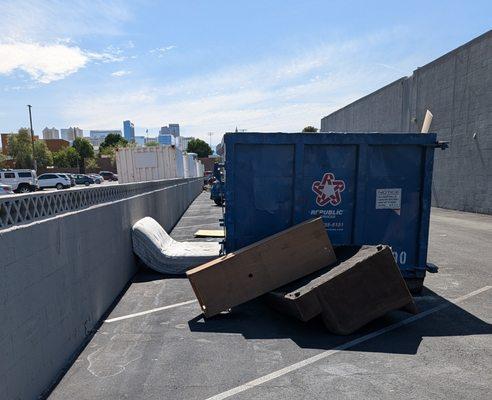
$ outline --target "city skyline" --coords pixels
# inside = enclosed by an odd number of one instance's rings
[[[82,137],[87,138],[100,138],[105,136],[109,133],[115,133],[123,136],[123,129],[85,129],[78,126],[74,127],[70,126],[69,128],[57,128],[56,126],[52,126],[48,125],[41,129],[37,129],[34,126],[34,133],[45,139],[44,135],[45,131],[58,131],[58,137],[52,137],[50,136],[46,139],[57,138],[61,138],[60,132],[75,128],[80,132],[82,132]],[[159,127],[152,130],[148,129],[148,137],[158,137],[162,128],[163,127]],[[3,131],[3,133],[9,133],[16,134],[20,128],[30,129],[25,126],[18,126],[20,127],[11,132]],[[147,137],[147,132],[144,134],[139,135],[135,134],[135,136],[140,138]],[[169,124],[172,125],[178,125],[179,128],[179,124]]]

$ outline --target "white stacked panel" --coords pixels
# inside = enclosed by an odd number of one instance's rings
[[[189,175],[190,179],[192,177],[196,177],[197,175],[196,162],[197,164],[197,154],[195,153],[188,153],[187,156],[188,167]]]
[[[158,146],[154,147],[148,147],[126,148],[118,149],[116,156],[117,170],[120,183],[137,182],[175,178],[179,177],[177,169],[177,158],[176,149],[172,146]]]
[[[185,178],[185,169],[183,152],[180,149],[176,147],[175,152],[176,150],[176,163],[177,177],[180,178]]]
[[[204,176],[204,167],[203,163],[199,160],[196,160],[196,175],[197,177],[201,177]]]

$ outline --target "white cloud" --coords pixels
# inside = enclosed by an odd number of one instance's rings
[[[30,75],[32,79],[41,83],[47,83],[64,78],[82,68],[87,64],[89,58],[79,47],[70,47],[62,44],[48,45],[42,45],[34,43],[4,43],[0,45],[0,74],[9,74],[18,69],[23,71]]]
[[[367,93],[401,76],[398,70],[409,71],[422,60],[415,57],[387,59],[388,47],[397,42],[393,32],[387,35],[380,35],[341,43],[333,42],[286,56],[259,60],[250,64],[232,65],[217,71],[163,84],[148,82],[133,82],[130,90],[128,86],[114,87],[108,85],[96,99],[89,93],[67,101],[63,109],[66,120],[75,120],[86,129],[94,129],[99,126],[118,125],[123,119],[130,118],[139,127],[156,128],[171,121],[180,122],[184,134],[205,138],[208,131],[223,132],[234,129],[236,125],[251,131],[298,131],[307,125],[319,126],[320,119],[327,114]],[[396,69],[389,69],[376,64],[383,62],[393,65]],[[220,139],[216,134],[215,141]]]
[[[68,2],[57,0],[0,0],[0,70],[0,74],[11,74],[15,71],[24,71],[36,83],[49,83],[66,77],[87,66],[90,62],[103,63],[122,61],[126,58],[120,48],[110,46],[100,52],[86,50],[79,47],[73,39],[88,35],[120,35],[122,23],[132,19],[132,14],[127,3],[121,0],[96,0],[89,2],[82,0],[72,0]]]
[[[86,56],[90,59],[95,61],[99,61],[104,63],[119,62],[123,61],[127,58],[125,56],[119,55],[122,53],[118,52],[117,53],[105,52],[100,53],[94,52],[85,52]]]
[[[125,70],[119,70],[112,73],[111,72],[111,76],[116,77],[122,77],[131,74],[131,71]]]
[[[104,53],[88,52],[83,50],[76,46],[71,46],[63,43],[49,44],[44,45],[39,43],[19,42],[11,42],[7,43],[0,43],[0,74],[10,74],[17,70],[25,71],[34,81],[45,84],[62,79],[76,72],[87,65],[90,61],[110,62],[121,61],[122,57],[105,52]]]
[[[168,45],[168,46],[156,48],[150,50],[149,53],[155,55],[159,58],[160,58],[164,57],[165,53],[177,47],[174,45]]]

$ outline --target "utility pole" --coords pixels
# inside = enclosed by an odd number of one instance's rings
[[[30,127],[31,134],[32,152],[33,168],[37,173],[37,163],[35,158],[34,143],[34,136],[32,120],[32,115],[31,110],[32,106],[31,105],[27,105],[29,113]]]
[[[210,148],[212,148],[211,139],[214,134],[213,132],[208,132],[209,138],[209,142]]]

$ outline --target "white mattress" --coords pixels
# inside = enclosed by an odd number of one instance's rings
[[[150,268],[161,273],[174,274],[183,274],[186,270],[209,261],[219,256],[220,248],[220,244],[216,242],[178,242],[171,238],[157,221],[150,217],[145,217],[134,224],[132,228],[132,232],[133,252]]]

